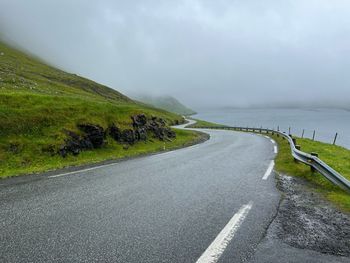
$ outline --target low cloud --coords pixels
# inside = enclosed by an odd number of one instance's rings
[[[108,85],[127,94],[146,93],[157,95],[167,94],[175,96],[187,104],[195,107],[212,106],[233,106],[301,104],[348,104],[350,100],[350,2],[337,0],[241,1],[223,0],[213,1],[205,0],[161,1],[93,1],[1,0],[0,5],[0,37],[41,57],[50,63],[64,69],[87,77]]]

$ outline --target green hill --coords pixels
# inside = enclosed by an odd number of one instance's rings
[[[150,152],[182,146],[197,139],[199,135],[190,132],[176,131],[176,139],[162,138],[155,138],[155,133],[153,125],[164,126],[163,130],[171,135],[167,126],[184,121],[181,116],[138,103],[110,88],[79,76],[59,70],[31,57],[0,42],[0,177],[43,171],[73,165],[77,165],[105,160],[137,155]],[[139,135],[140,127],[136,129],[131,117],[143,113],[149,123],[146,130],[141,132],[147,133],[147,139],[134,143],[121,138]],[[88,136],[97,134],[105,136],[100,144],[91,144],[92,138],[85,140]],[[111,136],[110,130],[112,126],[118,133]],[[77,144],[85,146],[80,149],[76,149]],[[64,148],[68,154],[60,154]]]
[[[169,111],[178,114],[187,116],[191,115],[196,114],[196,112],[189,108],[185,106],[176,99],[170,96],[160,96],[156,97],[148,96],[139,96],[135,98],[135,99],[142,102],[147,104],[152,105],[155,107]]]

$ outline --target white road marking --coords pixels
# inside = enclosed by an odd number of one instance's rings
[[[275,141],[272,139],[269,140],[274,144],[275,144]]]
[[[67,175],[80,173],[89,171],[104,167],[112,166],[117,164],[118,163],[113,163],[111,164],[107,164],[94,167],[81,170],[69,172],[61,174],[54,175],[50,176],[47,177],[51,178],[54,178],[63,176]]]
[[[265,138],[269,139],[271,138],[265,135],[264,136]]]
[[[239,211],[235,214],[215,239],[201,256],[195,263],[213,263],[217,262],[232,239],[235,233],[243,222],[246,217],[254,204],[251,200],[248,204],[242,206]]]
[[[277,154],[278,153],[278,149],[276,145],[274,147],[274,153]]]
[[[270,174],[272,173],[274,166],[275,164],[273,159],[270,163],[268,168],[262,179],[265,180],[267,180]]]

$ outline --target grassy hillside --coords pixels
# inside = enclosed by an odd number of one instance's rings
[[[148,119],[154,116],[164,119],[167,126],[183,121],[181,116],[135,102],[122,94],[112,89],[76,75],[67,73],[47,65],[38,60],[31,57],[0,42],[0,177],[12,176],[23,173],[36,172],[72,165],[82,164],[97,161],[135,155],[147,152],[151,152],[164,147],[163,142],[149,138],[147,141],[126,147],[114,141],[107,135],[106,143],[101,149],[87,150],[76,156],[61,157],[56,153],[68,139],[67,131],[72,132],[80,136],[84,134],[77,126],[86,123],[97,125],[106,130],[112,123],[117,125],[120,129],[132,129],[132,123],[131,116],[138,114],[145,114]],[[198,134],[176,131],[178,137],[171,141],[167,141],[167,149],[177,147],[198,139]]]
[[[139,96],[135,99],[142,102],[147,104],[152,105],[155,107],[169,111],[178,114],[182,115],[186,115],[186,116],[195,114],[196,112],[189,108],[185,106],[176,99],[170,96],[161,96],[157,97],[147,96]]]

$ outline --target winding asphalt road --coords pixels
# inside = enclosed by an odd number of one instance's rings
[[[251,134],[216,130],[208,130],[210,140],[194,146],[178,150],[116,163],[72,173],[42,176],[32,180],[12,180],[0,182],[0,262],[198,262],[244,262],[252,258],[254,251],[276,213],[280,195],[276,189],[271,163],[274,157],[274,145],[269,139]]]

